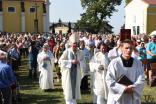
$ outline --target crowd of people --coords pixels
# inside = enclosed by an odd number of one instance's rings
[[[16,84],[18,80],[16,72],[18,71],[21,64],[21,58],[28,58],[28,69],[29,71],[28,76],[31,80],[35,79],[39,77],[39,85],[42,90],[46,92],[53,91],[51,90],[55,89],[54,75],[56,72],[57,82],[62,82],[62,87],[65,100],[65,104],[76,104],[76,100],[81,98],[81,92],[86,90],[91,89],[91,95],[94,103],[101,104],[141,104],[140,97],[144,88],[145,78],[147,78],[149,86],[153,86],[155,82],[154,76],[154,71],[150,67],[150,63],[156,62],[156,33],[149,37],[145,35],[141,37],[132,37],[131,40],[127,39],[123,41],[120,41],[120,35],[103,35],[93,34],[82,32],[78,32],[76,33],[69,33],[64,36],[60,34],[42,33],[37,33],[33,34],[29,33],[0,33],[0,64],[5,64],[0,66],[0,77],[0,86],[0,102],[4,102],[1,104],[11,104],[11,90],[14,94],[14,92],[11,88]],[[147,60],[147,65],[143,65],[143,61]],[[9,90],[6,93],[5,90]]]

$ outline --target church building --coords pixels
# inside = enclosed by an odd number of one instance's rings
[[[125,29],[131,29],[131,33],[132,35],[143,34],[147,34],[147,35],[151,33],[152,31],[156,30],[156,0],[127,0],[127,4],[125,8]]]
[[[48,32],[49,30],[49,7],[50,3],[49,0],[14,0],[0,0],[0,31],[5,32]]]

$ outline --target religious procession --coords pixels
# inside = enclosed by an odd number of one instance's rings
[[[68,33],[65,37],[62,36],[60,39],[60,34],[52,35],[54,34],[47,34],[5,33],[6,34],[1,33],[0,38],[0,58],[1,62],[0,69],[1,74],[0,81],[2,94],[1,99],[1,104],[12,104],[11,102],[17,101],[21,104],[19,100],[22,100],[22,86],[24,90],[24,86],[19,84],[22,83],[21,77],[23,73],[19,74],[19,71],[23,70],[21,66],[24,64],[21,60],[26,59],[27,61],[27,74],[25,79],[29,80],[31,84],[35,84],[32,82],[36,80],[36,81],[40,90],[44,93],[54,93],[57,83],[61,83],[61,88],[63,92],[59,93],[63,95],[65,104],[77,104],[77,100],[84,99],[80,96],[82,92],[89,91],[91,98],[90,104],[141,104],[141,98],[143,91],[145,85],[151,88],[155,88],[156,84],[155,61],[155,53],[156,32],[153,32],[148,38],[146,35],[141,38],[139,37],[132,37],[130,41],[130,39],[126,39],[122,41],[119,35],[115,35],[110,34],[106,35],[98,35],[82,32]],[[54,103],[48,103],[51,104],[56,104]],[[21,88],[19,90],[19,85]]]

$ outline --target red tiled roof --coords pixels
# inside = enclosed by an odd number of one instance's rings
[[[153,5],[156,5],[156,0],[143,0],[145,3]]]

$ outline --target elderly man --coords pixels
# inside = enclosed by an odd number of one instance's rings
[[[106,76],[106,81],[109,91],[107,104],[141,104],[140,98],[143,91],[144,83],[145,79],[144,78],[144,72],[142,64],[138,59],[134,58],[131,57],[131,56],[133,49],[132,42],[129,40],[124,40],[121,46],[122,55],[121,56],[114,59],[110,62]],[[125,77],[122,77],[123,76]]]
[[[7,55],[6,53],[0,50],[0,104],[12,104],[11,101],[12,101],[11,97],[12,99],[11,88],[10,89],[11,85],[15,83],[16,79],[14,74],[13,71],[10,66],[6,63],[7,61],[6,59]]]
[[[65,50],[63,54],[62,55],[59,60],[59,64],[61,69],[62,77],[62,83],[63,91],[65,98],[66,104],[76,104],[76,100],[81,98],[80,90],[81,74],[81,69],[84,65],[83,56],[82,50],[81,52],[77,47],[77,43],[79,40],[79,38],[77,34],[72,34],[69,39],[70,47],[69,49]]]

